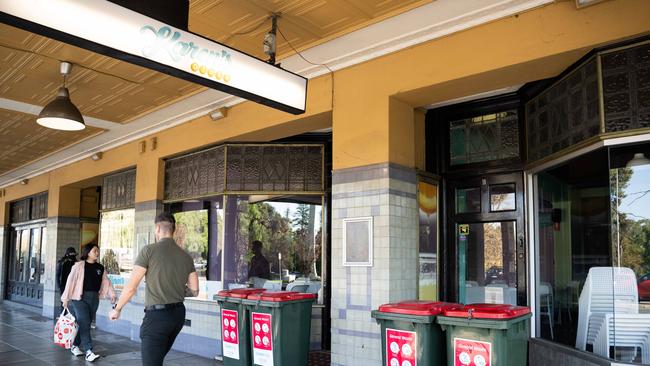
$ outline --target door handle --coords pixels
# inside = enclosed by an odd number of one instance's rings
[[[524,239],[525,238],[521,237],[519,239],[518,257],[523,260],[525,257],[525,252]]]

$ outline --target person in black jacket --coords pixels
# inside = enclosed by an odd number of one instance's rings
[[[67,280],[73,265],[77,262],[77,255],[76,251],[74,247],[67,247],[65,254],[57,263],[56,272],[56,284],[61,292],[65,289]]]

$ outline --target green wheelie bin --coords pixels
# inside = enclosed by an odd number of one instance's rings
[[[448,355],[448,366],[527,366],[527,355],[531,313],[528,307],[515,306],[507,304],[469,304],[460,308],[445,311],[442,316],[438,316],[437,321],[446,332]]]
[[[250,345],[252,353],[252,365],[263,366],[303,366],[308,364],[311,323],[312,304],[316,298],[316,294],[281,291],[283,292],[267,292],[249,296],[243,303],[250,313]]]
[[[457,308],[462,305],[448,303],[414,300],[381,305],[378,310],[373,310],[371,314],[381,327],[382,350],[383,366],[443,366],[446,362],[445,338],[440,327],[435,321],[436,317],[446,310]]]
[[[262,293],[266,289],[248,288],[225,290],[218,292],[216,299],[221,307],[222,341],[222,346],[223,362],[225,366],[236,366],[238,365],[247,366],[251,365],[251,356],[249,340],[249,318],[245,307],[241,302],[250,295]]]

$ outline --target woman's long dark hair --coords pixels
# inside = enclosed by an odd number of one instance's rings
[[[98,245],[93,243],[89,243],[85,245],[84,246],[80,256],[80,260],[85,261],[88,257],[88,255],[90,252],[94,247],[98,247]]]

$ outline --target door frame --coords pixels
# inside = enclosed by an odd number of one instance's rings
[[[446,301],[458,301],[459,291],[458,261],[459,257],[456,225],[460,223],[472,223],[506,221],[514,221],[516,225],[516,245],[517,301],[518,305],[528,305],[528,285],[527,280],[528,266],[525,218],[526,209],[524,179],[524,171],[513,171],[505,173],[487,174],[469,177],[463,176],[448,177],[445,185],[446,231],[445,260],[446,258],[444,288]],[[515,183],[515,194],[516,210],[512,211],[489,212],[489,189],[491,185],[505,184],[506,183]],[[456,189],[470,188],[473,187],[481,187],[481,213],[466,213],[456,214]]]

